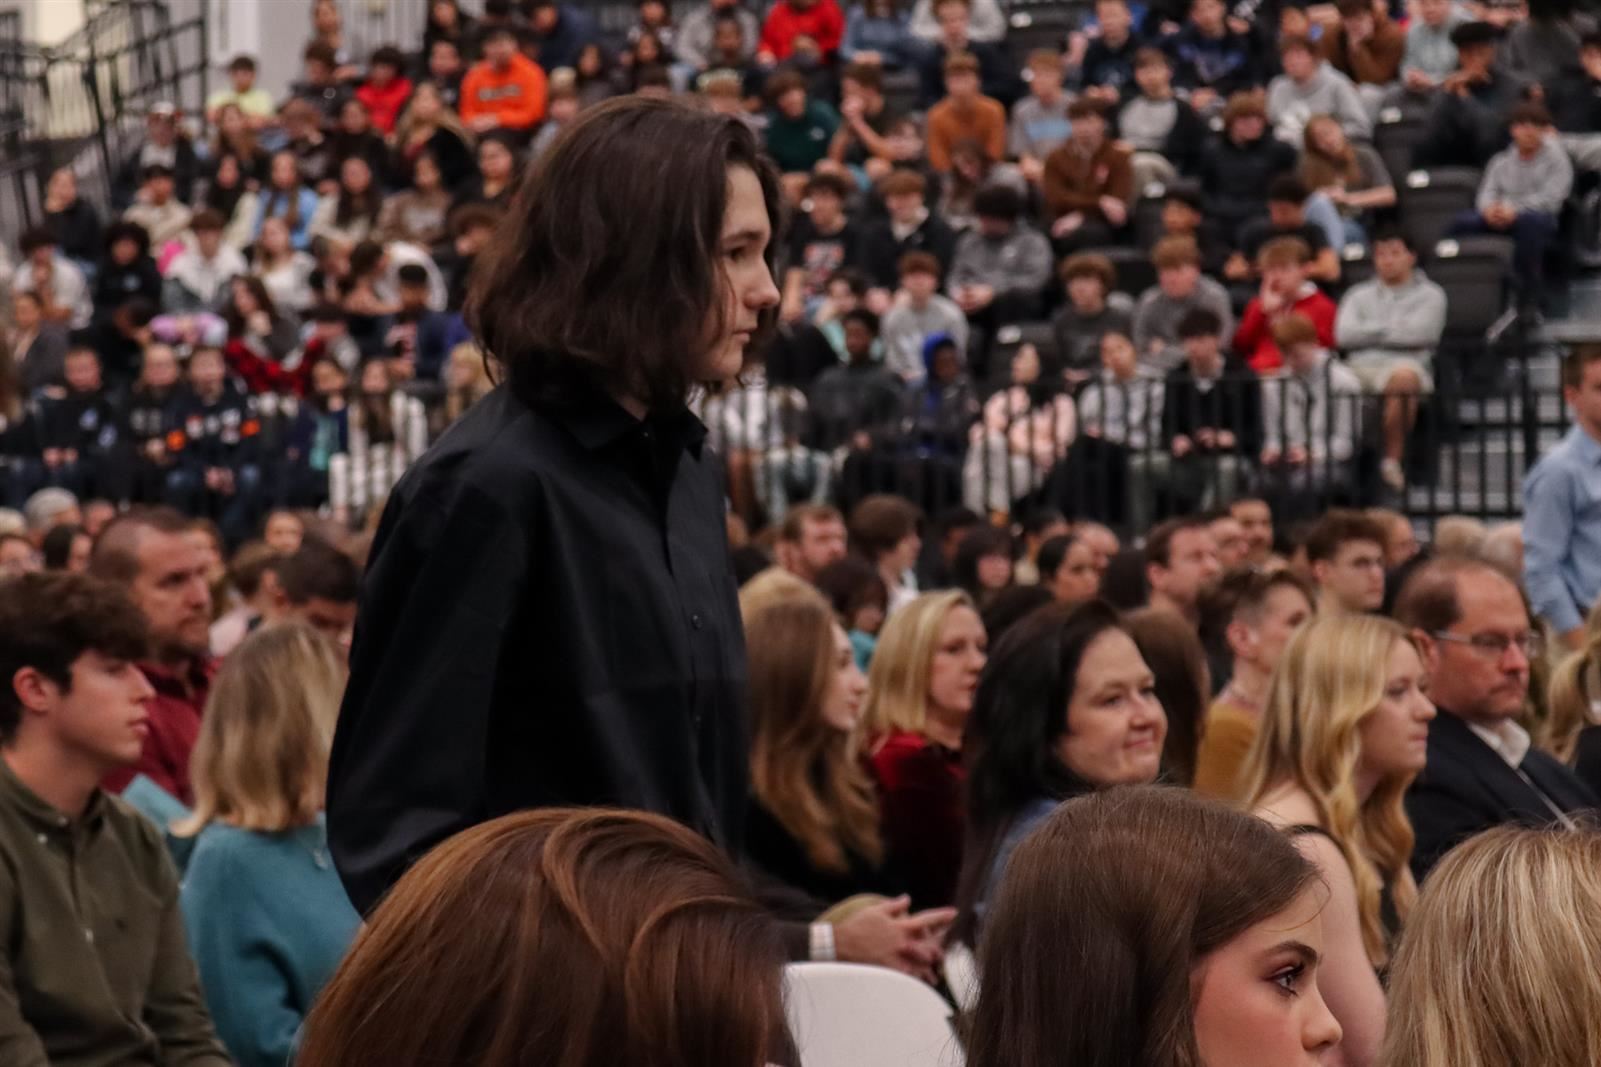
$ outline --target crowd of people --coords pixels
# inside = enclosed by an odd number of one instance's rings
[[[1411,423],[1439,374],[1448,300],[1395,220],[1396,183],[1370,142],[1380,110],[1427,115],[1415,165],[1485,167],[1479,209],[1452,226],[1506,232],[1516,244],[1515,301],[1539,296],[1574,173],[1601,169],[1601,35],[1563,4],[1269,6],[1098,2],[1056,47],[1019,53],[995,0],[707,5],[682,15],[649,0],[622,41],[567,3],[432,0],[421,51],[351,52],[336,3],[315,0],[302,80],[275,102],[237,57],[198,137],[164,106],[119,174],[120,218],[107,224],[60,170],[13,272],[0,415],[0,1058],[20,1066],[641,1063],[800,1067],[784,1004],[783,964],[831,960],[898,970],[946,995],[968,1063],[1392,1067],[1601,1063],[1601,871],[1592,819],[1601,805],[1601,553],[1591,473],[1601,458],[1601,346],[1575,346],[1561,371],[1574,428],[1527,476],[1522,524],[1441,518],[1424,541],[1407,513],[1364,504],[1355,458],[1374,449],[1381,485],[1403,489]],[[977,997],[962,996],[948,964],[977,959]],[[1371,252],[1372,278],[1345,282],[1352,247]]]

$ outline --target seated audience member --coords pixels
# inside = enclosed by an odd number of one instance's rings
[[[330,742],[344,681],[342,664],[332,645],[304,625],[279,623],[258,631],[230,655],[215,679],[192,763],[195,809],[172,832],[196,839],[184,873],[180,902],[205,996],[223,1044],[242,1067],[274,1067],[292,1059],[302,1022],[361,924],[328,858],[321,802]]]
[[[983,94],[978,61],[970,52],[946,58],[943,68],[945,95],[929,109],[926,122],[928,163],[937,174],[949,174],[953,168],[953,151],[962,141],[974,141],[981,149],[986,159],[993,163],[1002,159],[1006,151],[1007,116],[1004,106],[997,100]],[[943,4],[958,4],[962,0],[943,0]]]
[[[1258,496],[1237,497],[1229,506],[1230,514],[1240,523],[1248,544],[1247,562],[1257,566],[1264,566],[1270,562],[1275,550],[1273,513],[1266,499]]]
[[[1351,287],[1340,300],[1335,325],[1335,341],[1347,354],[1347,363],[1367,391],[1385,394],[1384,449],[1380,472],[1385,484],[1396,491],[1405,487],[1401,461],[1407,437],[1416,421],[1420,396],[1433,391],[1432,360],[1446,323],[1446,293],[1417,267],[1417,256],[1408,239],[1400,233],[1385,233],[1374,244],[1375,277]]]
[[[1156,241],[1168,237],[1188,237],[1195,241],[1200,249],[1202,270],[1209,275],[1220,274],[1230,252],[1231,238],[1225,237],[1219,226],[1207,216],[1204,201],[1198,186],[1188,181],[1180,181],[1166,186],[1162,197],[1161,228]]]
[[[1470,558],[1445,556],[1424,564],[1408,577],[1395,603],[1395,619],[1415,632],[1431,679],[1431,697],[1442,712],[1429,733],[1427,767],[1410,788],[1406,806],[1417,837],[1411,865],[1417,878],[1425,878],[1442,856],[1465,838],[1508,822],[1537,828],[1557,823],[1571,827],[1601,801],[1573,772],[1553,757],[1531,747],[1529,735],[1518,723],[1529,698],[1530,664],[1544,648],[1515,582],[1493,566]]]
[[[1020,218],[1023,207],[1020,196],[1008,186],[992,186],[981,189],[973,200],[978,226],[959,237],[947,279],[947,292],[974,325],[984,327],[988,341],[1000,325],[1026,320],[1036,316],[1043,291],[1051,276],[1054,261],[1048,239]]]
[[[1387,966],[1418,891],[1408,866],[1412,837],[1402,802],[1409,784],[1424,767],[1430,722],[1436,713],[1426,694],[1428,681],[1415,639],[1393,621],[1376,617],[1320,616],[1292,637],[1275,672],[1261,728],[1242,773],[1243,806],[1285,833],[1318,869],[1330,893],[1323,914],[1325,941],[1322,989],[1343,1030],[1342,1051],[1348,1064],[1373,1065],[1384,1035],[1385,1000],[1378,973]]]
[[[1161,494],[1177,512],[1210,511],[1233,499],[1250,477],[1252,461],[1260,454],[1262,425],[1260,385],[1243,361],[1220,345],[1218,316],[1206,308],[1195,308],[1179,321],[1176,333],[1186,359],[1167,374],[1164,390],[1162,439],[1167,442],[1167,451],[1153,451],[1133,460],[1131,492],[1140,497]]]
[[[758,58],[766,63],[781,62],[795,58],[812,65],[831,64],[844,36],[845,17],[835,0],[780,0],[769,10],[761,31]]]
[[[1226,508],[1208,509],[1209,529],[1213,536],[1220,565],[1224,572],[1246,565],[1250,546],[1242,526]],[[1216,679],[1220,684],[1226,674]]]
[[[1280,41],[1279,50],[1284,73],[1273,79],[1268,88],[1266,106],[1276,136],[1292,146],[1302,143],[1305,125],[1312,115],[1333,115],[1351,138],[1365,141],[1372,137],[1372,123],[1366,108],[1351,79],[1316,54],[1314,45],[1304,37],[1287,36]]]
[[[1180,366],[1185,358],[1185,349],[1179,330],[1180,323],[1196,311],[1205,311],[1215,318],[1220,348],[1226,348],[1233,331],[1234,321],[1229,293],[1220,282],[1203,274],[1201,252],[1195,240],[1185,236],[1167,236],[1158,241],[1150,255],[1157,274],[1157,284],[1141,294],[1135,310],[1132,335],[1142,365],[1154,373],[1165,374]]]
[[[846,450],[864,455],[891,436],[901,410],[903,380],[873,357],[879,326],[877,317],[863,308],[849,311],[843,319],[847,362],[822,371],[807,392],[812,425],[811,446],[824,451]],[[847,483],[853,482],[853,472],[840,471]],[[860,489],[848,484],[847,489]]]
[[[1598,682],[1598,661],[1601,657],[1601,635],[1588,631],[1584,646],[1563,659],[1552,673],[1546,700],[1546,717],[1541,730],[1541,748],[1551,753],[1575,770],[1578,777],[1594,792],[1601,796],[1601,727],[1594,709],[1596,694],[1601,694],[1601,686]]]
[[[1413,94],[1424,94],[1441,86],[1457,68],[1457,48],[1452,39],[1453,31],[1467,18],[1451,0],[1418,0],[1413,18],[1409,21],[1405,35],[1401,66],[1401,80],[1404,87]]]
[[[1024,343],[1012,355],[1009,382],[984,403],[981,419],[969,430],[971,442],[963,469],[963,499],[968,508],[993,514],[1010,514],[1016,503],[1043,488],[1052,469],[1065,458],[1076,436],[1076,414],[1071,398],[1046,374],[1035,346]]]
[[[1384,604],[1385,578],[1385,532],[1382,526],[1362,512],[1334,508],[1324,514],[1307,532],[1302,543],[1317,593],[1318,610],[1321,615],[1374,613]]]
[[[808,212],[795,220],[788,238],[788,268],[784,275],[782,315],[788,321],[811,320],[826,294],[829,279],[848,264],[853,257],[856,234],[845,211],[845,201],[850,191],[846,179],[832,173],[820,173],[809,178],[804,186]]]
[[[393,138],[391,183],[396,186],[410,185],[417,188],[416,167],[425,155],[431,158],[442,188],[448,192],[467,179],[473,170],[472,135],[446,100],[439,86],[430,80],[419,83],[401,115]]]
[[[284,598],[280,576],[281,566],[288,553],[281,553],[264,542],[248,542],[235,552],[228,565],[228,584],[235,595],[234,604],[210,626],[210,646],[213,657],[224,658],[260,627],[282,620],[284,610]],[[275,513],[293,518],[293,512]]]
[[[1067,1062],[1078,1064],[1190,1063],[1215,1067],[1276,1067],[1325,1063],[1341,1043],[1341,1026],[1323,1000],[1321,960],[1328,944],[1321,919],[1328,893],[1315,869],[1283,835],[1259,820],[1180,790],[1140,787],[1095,792],[1058,806],[1015,851],[986,914],[978,961],[983,976],[967,1042],[969,1063],[1035,1067]],[[1066,959],[1096,961],[1094,982],[1062,963]]]
[[[951,336],[936,334],[926,339],[923,356],[925,375],[907,385],[903,394],[901,418],[889,443],[906,478],[918,480],[923,487],[918,496],[938,500],[954,500],[960,497],[960,467],[967,448],[969,432],[981,411],[970,377],[965,373],[963,356]]]
[[[375,235],[383,202],[383,195],[368,161],[360,156],[349,156],[340,163],[337,189],[320,201],[310,227],[311,236],[341,246],[354,246]]]
[[[1456,48],[1457,68],[1440,82],[1441,92],[1434,95],[1425,130],[1412,147],[1411,166],[1424,169],[1452,166],[1484,168],[1494,155],[1506,147],[1509,135],[1506,119],[1510,108],[1526,97],[1527,83],[1497,62],[1498,30],[1488,22],[1471,21],[1458,24],[1450,32],[1450,41]]]
[[[400,880],[371,917],[308,1019],[295,1063],[308,1067],[377,1067],[418,1060],[509,1067],[524,1062],[588,1064],[613,1055],[634,1062],[758,1064],[784,1058],[783,948],[768,912],[749,896],[744,879],[725,856],[699,835],[662,817],[633,812],[543,809],[517,813],[474,827],[434,849]],[[565,996],[531,996],[526,984],[528,972]],[[485,945],[504,946],[505,952],[485,953]]]
[[[774,161],[785,174],[807,174],[827,156],[829,144],[840,125],[840,116],[829,103],[810,94],[803,76],[794,70],[782,70],[768,78],[764,92],[769,106],[765,136],[766,148]],[[820,175],[816,177],[830,177],[842,182],[837,175]]]
[[[958,544],[952,566],[952,578],[956,587],[968,593],[982,613],[991,607],[997,595],[1012,586],[1014,569],[1012,538],[1008,532],[989,525],[980,525],[967,532]]]
[[[27,419],[22,431],[30,436],[38,458],[27,460],[27,466],[34,468],[44,485],[65,487],[80,496],[101,495],[122,500],[128,493],[123,445],[123,414],[103,379],[100,361],[93,348],[78,343],[69,348],[63,366],[64,391],[37,394],[25,410]]]
[[[1550,113],[1538,102],[1516,105],[1507,116],[1513,144],[1490,159],[1479,188],[1474,209],[1459,216],[1451,225],[1451,234],[1494,233],[1511,235],[1515,245],[1512,279],[1522,305],[1537,306],[1542,297],[1546,254],[1558,231],[1558,220],[1573,185],[1573,169],[1567,152],[1553,134]]]
[[[997,0],[971,0],[968,9],[971,24],[970,33],[973,40],[988,43],[999,43],[1005,40],[1008,26],[1006,15]],[[910,30],[914,36],[929,43],[940,42],[943,20],[939,19],[940,7],[938,0],[916,0],[911,9]]]
[[[1225,234],[1237,234],[1244,224],[1267,213],[1267,190],[1273,177],[1293,170],[1297,159],[1294,148],[1268,133],[1266,108],[1256,94],[1240,93],[1231,98],[1222,113],[1223,131],[1206,142],[1197,167],[1207,217]],[[1203,4],[1217,4],[1219,0],[1199,0]]]
[[[917,508],[903,498],[889,494],[876,494],[861,500],[850,513],[847,525],[850,550],[875,567],[889,592],[888,613],[892,614],[918,598],[914,569],[921,552],[922,543],[919,534],[920,515]]]
[[[1096,0],[1093,10],[1096,33],[1088,38],[1077,66],[1076,84],[1083,95],[1109,108],[1113,108],[1133,93],[1135,57],[1143,43],[1135,32],[1134,19],[1126,0]]]
[[[1261,281],[1258,293],[1249,302],[1234,337],[1233,347],[1243,355],[1251,368],[1262,375],[1284,366],[1284,353],[1274,334],[1276,325],[1293,316],[1304,318],[1313,328],[1315,343],[1332,347],[1337,306],[1308,277],[1311,260],[1308,245],[1298,237],[1277,237],[1265,243],[1255,257]]]
[[[275,106],[272,95],[257,85],[257,63],[254,57],[241,54],[232,59],[227,68],[229,79],[229,86],[213,91],[205,102],[205,114],[207,122],[216,123],[219,111],[230,105],[238,108],[253,130],[273,125]]]
[[[1012,107],[1007,153],[1017,159],[1024,177],[1032,183],[1038,183],[1043,175],[1044,159],[1067,140],[1071,132],[1071,121],[1068,116],[1070,102],[1064,89],[1064,68],[1062,55],[1053,49],[1037,49],[1029,54],[1026,66],[1029,92]]]
[[[1296,238],[1307,246],[1310,256],[1306,272],[1308,277],[1320,283],[1338,283],[1341,268],[1338,248],[1343,247],[1343,234],[1337,245],[1330,242],[1329,231],[1344,228],[1332,203],[1309,198],[1307,187],[1293,174],[1284,174],[1274,179],[1268,187],[1268,216],[1249,223],[1239,232],[1239,249],[1225,265],[1224,274],[1231,282],[1249,278],[1262,247],[1270,241],[1282,238]],[[1313,222],[1308,213],[1309,204],[1316,204],[1324,218]]]
[[[148,653],[138,658],[139,669],[149,682],[148,719],[142,754],[127,767],[108,771],[107,788],[118,792],[140,774],[187,806],[193,802],[188,769],[215,667],[208,651],[212,604],[205,551],[189,535],[191,521],[169,508],[149,508],[133,510],[112,521],[97,539],[90,563],[90,574],[121,586],[145,618],[149,641]]]
[[[701,73],[719,66],[715,39],[722,24],[729,22],[738,33],[737,57],[743,62],[754,58],[761,30],[757,15],[741,6],[738,0],[711,0],[708,4],[694,8],[679,23],[674,45],[677,58]],[[850,57],[844,56],[847,62],[855,61]]]
[[[884,623],[888,601],[888,588],[873,566],[855,556],[846,556],[828,565],[818,572],[815,585],[832,604],[838,622],[846,630],[858,667],[865,672],[869,668],[877,642],[877,637]]]
[[[470,207],[486,207],[502,211],[510,207],[512,195],[516,187],[518,171],[518,155],[514,136],[506,131],[494,130],[482,136],[477,147],[477,171],[455,190],[452,205],[453,212]]]
[[[983,16],[985,7],[1000,15],[996,0],[978,0],[976,9],[972,0],[918,0],[918,7],[928,4],[936,21],[928,38],[929,44],[920,49],[921,104],[926,108],[937,104],[947,86],[947,64],[957,56],[969,56],[977,63],[978,87],[986,96],[993,97],[1004,106],[1015,99],[1016,64],[1004,47],[997,42],[1000,36],[983,38],[973,32],[974,18]],[[918,20],[914,11],[913,33],[923,37],[917,28]]]
[[[1076,397],[1081,436],[1054,478],[1059,482],[1051,496],[1069,514],[1090,516],[1115,524],[1133,513],[1143,502],[1130,499],[1127,487],[1130,458],[1155,445],[1161,430],[1164,380],[1139,366],[1132,341],[1124,334],[1109,333],[1102,336],[1100,373],[1084,385]]]
[[[191,313],[218,309],[227,291],[227,283],[236,276],[249,274],[249,268],[240,252],[223,242],[224,219],[214,211],[204,209],[195,214],[192,222],[193,244],[177,254],[169,264],[163,287],[163,303],[168,311]]]
[[[1057,271],[1068,300],[1052,319],[1059,366],[1075,379],[1084,380],[1099,368],[1101,340],[1108,333],[1130,335],[1134,323],[1126,294],[1114,294],[1116,270],[1103,254],[1081,253],[1063,260]]]
[[[1192,0],[1183,26],[1165,41],[1164,46],[1174,59],[1177,85],[1188,92],[1190,105],[1207,115],[1214,113],[1220,101],[1229,100],[1238,93],[1256,90],[1266,82],[1269,71],[1255,35],[1248,28],[1229,24],[1223,0]]]
[[[169,242],[176,239],[188,229],[192,215],[190,208],[176,198],[174,173],[171,168],[160,164],[152,164],[141,171],[139,188],[134,201],[123,214],[123,219],[142,227],[148,235],[151,245],[159,250]]]
[[[1345,483],[1350,477],[1349,464],[1355,455],[1360,425],[1361,390],[1358,378],[1324,346],[1310,318],[1295,312],[1276,321],[1271,329],[1275,347],[1284,353],[1283,369],[1265,380],[1262,387],[1263,447],[1260,462],[1272,482],[1290,496],[1316,495],[1316,490]]]
[[[520,132],[530,131],[544,118],[547,89],[546,75],[539,65],[519,52],[515,35],[509,27],[493,27],[486,32],[480,43],[482,58],[467,71],[461,86],[459,112],[462,120],[470,130],[480,134],[496,129]]]
[[[824,505],[809,505],[793,508],[787,513],[779,530],[775,550],[776,564],[805,581],[814,582],[825,568],[845,558],[847,547],[847,534],[843,517],[837,509]]]
[[[953,301],[938,292],[940,261],[928,252],[908,252],[900,259],[900,294],[882,320],[881,338],[885,352],[885,365],[908,383],[920,382],[925,374],[924,356],[929,340],[943,334],[964,357],[968,346],[968,322],[961,310]]]
[[[355,618],[360,572],[356,564],[347,554],[316,538],[306,537],[294,552],[287,555],[276,571],[283,595],[285,617],[314,628],[343,654],[348,652]]]
[[[1601,170],[1601,31],[1591,31],[1581,38],[1579,55],[1581,68],[1564,73],[1551,87],[1549,102],[1561,143],[1568,152],[1577,171],[1593,173]]]
[[[196,181],[200,174],[200,164],[194,144],[181,124],[179,114],[171,102],[162,100],[151,105],[146,114],[145,136],[139,148],[125,159],[112,180],[113,201],[122,207],[129,203],[147,168],[153,165],[168,167],[173,173],[175,198],[182,203],[190,202]]]
[[[324,126],[331,126],[337,122],[343,104],[353,98],[349,88],[337,75],[338,58],[335,50],[322,41],[313,40],[306,45],[302,54],[302,79],[291,84],[289,90],[293,99],[309,103],[319,112]]]
[[[1173,76],[1171,60],[1159,47],[1145,46],[1135,51],[1133,73],[1136,91],[1128,93],[1117,115],[1118,136],[1134,149],[1133,164],[1135,189],[1143,193],[1152,182],[1170,183],[1180,174],[1194,172],[1202,147],[1211,131],[1188,102],[1178,99],[1172,86]]]
[[[1393,207],[1397,199],[1395,187],[1382,159],[1371,145],[1353,144],[1337,120],[1325,115],[1315,115],[1307,122],[1299,171],[1300,181],[1311,194],[1304,204],[1305,216],[1322,227],[1330,247],[1338,251],[1350,245],[1367,246],[1367,231],[1364,222],[1372,212]]]
[[[1342,0],[1337,5],[1339,22],[1325,30],[1319,41],[1320,51],[1331,66],[1356,86],[1365,106],[1374,110],[1399,77],[1406,41],[1405,33],[1389,16],[1387,10],[1379,7],[1370,0]]]
[[[853,4],[847,14],[845,31],[839,51],[840,60],[848,64],[873,64],[887,71],[897,71],[911,66],[918,55],[920,44],[910,31],[910,13],[889,0],[871,0]]]
[[[28,539],[37,547],[51,528],[62,524],[85,525],[85,517],[76,495],[70,491],[59,488],[47,488],[39,490],[28,497],[23,508]]]
[[[375,127],[386,136],[393,133],[401,112],[412,92],[412,82],[404,75],[405,59],[398,48],[387,45],[374,50],[369,61],[367,78],[355,89],[354,96],[367,107]]]
[[[339,170],[345,161],[353,157],[363,158],[375,174],[383,174],[388,166],[389,152],[384,136],[373,126],[372,118],[366,106],[359,100],[352,98],[342,103],[337,124],[328,137],[328,168],[318,186],[318,191],[326,195],[332,191],[331,185],[338,180]]]
[[[1386,1039],[1379,1062],[1385,1067],[1441,1067],[1477,1063],[1590,1063],[1601,1053],[1596,1011],[1601,1010],[1601,984],[1590,953],[1601,936],[1596,920],[1601,913],[1601,837],[1593,831],[1540,831],[1507,827],[1485,832],[1451,852],[1423,885],[1389,975],[1390,1011]]]
[[[70,167],[61,167],[51,173],[45,188],[42,224],[54,234],[61,253],[84,268],[90,268],[101,247],[101,221],[99,213],[80,193],[76,176]]]
[[[423,401],[399,388],[402,381],[414,377],[419,366],[406,358],[369,359],[361,366],[358,388],[347,411],[345,442],[329,459],[329,504],[336,522],[359,528],[365,525],[370,515],[385,501],[407,468],[428,449],[428,423]]]
[[[1046,157],[1040,188],[1052,237],[1059,253],[1118,243],[1129,218],[1130,207],[1136,194],[1131,154],[1126,146],[1108,137],[1106,118],[1099,102],[1081,97],[1068,107],[1072,130],[1069,139]]]
[[[1039,825],[1073,797],[1122,785],[1147,784],[1157,779],[1167,726],[1164,710],[1153,691],[1154,676],[1116,612],[1103,601],[1093,600],[1074,606],[1045,606],[1015,624],[995,647],[995,655],[982,677],[967,727],[967,838],[953,939],[974,946],[987,945],[987,918],[1016,849]]]
[[[1037,585],[1040,580],[1038,565],[1039,552],[1046,541],[1071,533],[1072,528],[1060,511],[1049,506],[1037,505],[1021,515],[1017,527],[1019,535],[1018,547],[1019,551],[1014,573],[1016,583],[1021,586]]]
[[[1095,554],[1088,539],[1074,533],[1066,533],[1049,538],[1040,547],[1037,558],[1037,566],[1040,586],[1048,591],[1057,603],[1069,606],[1095,599],[1099,593],[1101,570],[1097,567]]]
[[[553,0],[539,0],[524,6],[530,25],[537,41],[537,55],[542,66],[548,70],[575,67],[584,48],[599,39],[599,32],[590,13],[582,8]]]
[[[853,172],[874,179],[879,179],[890,173],[893,160],[886,138],[891,125],[901,116],[888,106],[883,89],[883,71],[878,65],[855,63],[844,70],[841,83],[841,122],[829,145],[828,158],[852,168]]]
[[[1212,703],[1198,753],[1194,788],[1200,793],[1226,801],[1238,801],[1244,790],[1239,774],[1255,741],[1267,704],[1271,678],[1293,633],[1316,613],[1308,588],[1290,572],[1243,568],[1228,572],[1202,602],[1202,634],[1226,664],[1228,680]]]
[[[7,578],[25,574],[38,573],[43,567],[40,552],[29,539],[19,534],[12,533],[0,535],[0,578]]]
[[[1390,595],[1393,583],[1390,578],[1410,561],[1418,557],[1421,551],[1421,546],[1409,518],[1398,511],[1379,507],[1367,508],[1364,515],[1379,526],[1384,536],[1384,565],[1387,572],[1386,586],[1387,600],[1394,599]],[[1521,573],[1521,566],[1516,570]]]
[[[79,331],[89,326],[95,310],[90,288],[82,269],[60,252],[55,235],[48,227],[36,227],[21,234],[18,246],[24,260],[11,277],[12,292],[33,292],[40,300],[43,321]]]
[[[282,221],[289,231],[291,245],[295,251],[306,252],[310,244],[310,227],[318,206],[317,193],[303,180],[296,157],[292,151],[282,150],[272,156],[268,182],[259,195],[259,207],[253,237],[263,239],[266,220],[275,219]]]
[[[962,862],[963,735],[986,660],[987,641],[978,612],[966,592],[952,590],[924,595],[890,614],[874,652],[865,707],[859,729],[878,794],[886,862],[919,908],[948,905],[953,899]]]
[[[102,779],[138,766],[150,732],[152,687],[135,664],[145,653],[147,621],[120,588],[82,575],[49,574],[14,577],[0,585],[0,673],[7,681],[0,702],[0,848],[9,873],[0,892],[7,995],[0,1021],[10,1064],[157,1063],[226,1067],[232,1062],[215,1037],[184,936],[177,879],[159,831],[130,807],[101,790]]]
[[[10,353],[16,376],[17,400],[20,404],[23,399],[48,386],[64,387],[64,363],[69,346],[68,333],[61,323],[47,321],[39,294],[30,291],[19,291],[11,295],[11,329],[5,332],[5,342]]]
[[[1154,700],[1162,707],[1167,725],[1166,739],[1161,748],[1160,773],[1163,782],[1189,787],[1193,782],[1200,738],[1204,728],[1212,685],[1205,651],[1192,624],[1171,612],[1147,607],[1124,615],[1123,624],[1154,676]]]
[[[891,292],[902,278],[903,257],[911,253],[925,253],[936,258],[936,282],[940,283],[953,258],[957,237],[945,220],[930,212],[926,201],[927,181],[915,171],[897,170],[887,175],[876,187],[887,209],[887,219],[866,224],[861,231],[857,251],[860,266],[868,275],[873,285]]]
[[[79,526],[55,526],[47,533],[40,546],[40,553],[43,569],[49,571],[65,571],[71,573],[86,573],[94,540]],[[27,538],[20,538],[25,544]]]
[[[1201,600],[1220,577],[1221,569],[1209,521],[1198,514],[1169,519],[1150,530],[1145,547],[1145,569],[1150,591],[1149,607],[1170,611],[1194,625],[1199,622]]]
[[[1571,0],[1559,0],[1554,3],[1536,3],[1525,6],[1526,17],[1518,17],[1505,27],[1504,56],[1508,68],[1533,83],[1549,88],[1563,75],[1580,67],[1581,35],[1596,30],[1597,24],[1593,14],[1579,11],[1579,5]]]

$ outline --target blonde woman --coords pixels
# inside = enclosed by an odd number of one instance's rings
[[[431,157],[437,166],[444,188],[454,190],[473,175],[476,166],[474,157],[475,139],[444,99],[435,83],[425,80],[417,85],[397,124],[393,140],[393,176],[397,185],[411,185],[416,164],[425,155]]]
[[[1553,673],[1549,684],[1545,719],[1541,726],[1542,747],[1573,768],[1581,779],[1593,790],[1601,790],[1601,634],[1593,624],[1586,631],[1585,647],[1563,659]]]
[[[1488,831],[1455,848],[1432,871],[1411,916],[1391,973],[1389,1027],[1380,1061],[1383,1067],[1507,1067],[1514,1064],[1547,1067],[1590,1067],[1601,1062],[1601,836],[1593,831],[1539,830],[1504,827]]]
[[[1341,1046],[1345,1067],[1372,1067],[1383,1036],[1385,1001],[1378,974],[1388,963],[1392,942],[1417,895],[1408,866],[1414,835],[1402,805],[1406,788],[1426,763],[1428,725],[1436,713],[1427,695],[1422,657],[1405,630],[1390,619],[1365,614],[1319,617],[1296,632],[1272,676],[1261,727],[1241,774],[1246,808],[1290,835],[1304,855],[1317,865],[1330,892],[1323,915],[1326,949],[1320,985],[1346,1036]]]
[[[965,592],[954,590],[920,595],[892,615],[880,635],[871,666],[867,697],[860,731],[867,743],[871,770],[878,787],[883,839],[889,864],[903,880],[917,907],[945,906],[952,902],[960,869],[964,827],[962,746],[964,731],[987,655],[987,637],[974,603]]]
[[[328,756],[344,680],[340,658],[325,637],[302,623],[283,623],[255,632],[228,657],[213,684],[190,767],[196,805],[191,816],[173,827],[175,834],[196,838],[181,892],[182,911],[205,997],[221,1039],[241,1067],[279,1067],[290,1059],[302,1021],[360,925],[330,860],[322,812]]]

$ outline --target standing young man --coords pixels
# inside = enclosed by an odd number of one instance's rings
[[[1562,373],[1565,399],[1574,416],[1574,424],[1560,444],[1540,459],[1526,477],[1523,486],[1525,583],[1535,613],[1550,623],[1570,648],[1579,649],[1584,641],[1584,621],[1601,594],[1601,497],[1590,489],[1601,475],[1601,344],[1578,345],[1564,360]]]
[[[0,584],[0,865],[0,970],[5,980],[0,1002],[0,1044],[7,1067],[104,1067],[147,1063],[164,1067],[229,1067],[231,1061],[218,1042],[204,1005],[183,931],[176,877],[159,831],[131,808],[100,789],[104,776],[138,763],[150,728],[151,687],[137,665],[145,646],[145,625],[139,611],[117,587],[88,576],[59,573],[26,575]]]

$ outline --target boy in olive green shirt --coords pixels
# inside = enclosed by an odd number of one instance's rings
[[[157,829],[98,784],[106,774],[138,760],[148,726],[144,703],[153,690],[134,663],[145,654],[145,619],[119,588],[83,575],[52,573],[23,575],[0,583],[0,947],[0,1065],[21,1067],[229,1067],[230,1060],[215,1037],[184,937],[176,877]]]

